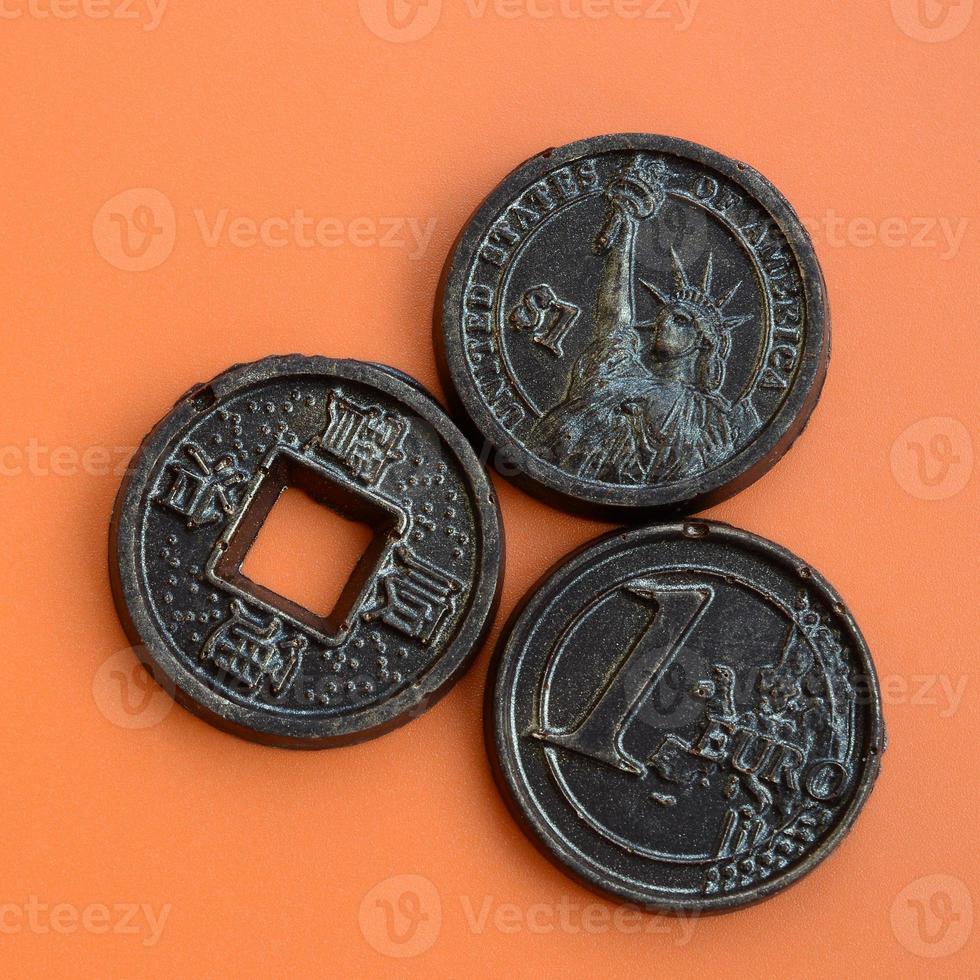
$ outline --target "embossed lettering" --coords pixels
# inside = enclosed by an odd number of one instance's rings
[[[470,287],[467,293],[467,306],[489,311],[492,307],[493,292],[487,285],[477,284]]]
[[[408,427],[405,420],[376,406],[362,406],[332,390],[328,400],[328,423],[320,441],[322,448],[330,455],[341,461],[358,479],[367,484],[377,484],[389,463],[405,458],[401,448]]]
[[[543,284],[528,289],[521,298],[521,302],[512,309],[507,320],[516,330],[529,329],[533,331],[534,340],[560,358],[563,353],[562,342],[573,326],[581,311],[576,305],[560,300],[549,285]]]
[[[308,642],[305,636],[285,630],[279,617],[273,616],[266,623],[258,616],[252,614],[240,600],[234,599],[231,603],[232,615],[209,636],[200,653],[201,660],[209,660],[243,684],[252,692],[256,691],[264,681],[269,680],[273,694],[281,694],[286,687]]]
[[[848,777],[848,771],[838,760],[823,760],[815,763],[808,770],[805,781],[805,787],[810,796],[817,800],[826,801],[833,799],[839,795]]]
[[[189,529],[193,529],[210,525],[233,513],[238,501],[236,488],[246,480],[246,473],[237,466],[233,455],[224,455],[213,461],[208,458],[201,449],[192,444],[187,444],[183,449],[193,465],[189,466],[180,460],[170,463],[171,482],[162,495],[156,498],[157,502],[183,516]]]
[[[445,572],[415,555],[404,545],[395,550],[393,566],[380,580],[381,598],[376,606],[363,612],[361,617],[368,622],[378,620],[425,645],[431,644],[445,620],[456,610],[456,596],[461,592],[461,584]]]

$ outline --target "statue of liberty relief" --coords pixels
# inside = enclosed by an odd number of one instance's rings
[[[605,190],[609,208],[593,248],[605,258],[594,309],[595,339],[574,364],[564,398],[536,423],[531,435],[537,450],[563,469],[584,478],[619,483],[670,481],[696,475],[723,461],[759,424],[758,416],[747,399],[732,405],[721,394],[733,328],[751,318],[724,314],[740,286],[738,281],[720,298],[713,294],[713,256],[709,253],[700,283],[693,283],[673,247],[674,289],[667,295],[646,281],[639,281],[663,306],[652,322],[637,322],[634,287],[637,232],[642,221],[655,218],[664,206],[663,166],[639,155]]]

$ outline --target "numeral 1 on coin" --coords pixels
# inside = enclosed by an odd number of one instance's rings
[[[533,733],[539,740],[577,752],[625,772],[640,775],[646,770],[644,764],[626,751],[622,741],[630,723],[664,675],[714,596],[710,588],[672,588],[652,583],[634,582],[624,588],[629,595],[639,598],[649,609],[646,624],[586,713],[571,730],[561,731],[545,727]]]

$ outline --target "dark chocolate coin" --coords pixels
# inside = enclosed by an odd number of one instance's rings
[[[873,788],[885,742],[878,685],[870,653],[855,622],[832,587],[800,559],[764,539],[716,522],[694,521],[615,532],[583,548],[553,569],[513,616],[499,644],[487,690],[487,745],[499,784],[520,825],[547,857],[588,886],[651,909],[720,911],[755,902],[794,882],[820,862],[843,839]]]
[[[561,507],[624,521],[689,512],[728,497],[760,477],[790,448],[816,404],[830,358],[830,324],[823,279],[810,239],[786,199],[758,172],[705,147],[660,135],[601,136],[543,152],[517,168],[478,208],[449,255],[437,303],[435,338],[446,388],[500,472],[529,491]]]
[[[467,441],[420,384],[391,368],[354,361],[292,355],[237,366],[187,393],[145,439],[117,496],[110,532],[110,572],[118,612],[143,661],[180,702],[215,725],[257,741],[292,747],[333,746],[371,738],[420,714],[451,686],[473,659],[495,608],[502,568],[501,524],[494,491]],[[374,534],[330,614],[321,616],[245,577],[241,564],[278,497],[288,487],[295,487],[342,516],[369,526]],[[324,562],[348,558],[324,554]]]

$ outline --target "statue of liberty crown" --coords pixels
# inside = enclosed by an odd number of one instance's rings
[[[726,333],[751,319],[752,315],[726,315],[725,310],[732,301],[742,284],[739,280],[723,295],[716,296],[712,294],[714,267],[713,253],[709,253],[700,285],[691,281],[676,249],[672,245],[670,249],[674,270],[675,289],[667,295],[647,280],[639,279],[640,283],[665,306],[671,307],[681,305],[686,306],[709,322],[718,330]]]

